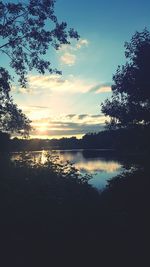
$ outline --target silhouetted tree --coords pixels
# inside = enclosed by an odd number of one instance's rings
[[[9,136],[10,138],[9,134],[0,132],[0,153],[1,151],[5,151],[9,148],[8,147],[10,139]]]
[[[29,1],[23,1],[16,3],[12,1],[4,2],[6,1],[0,1],[0,53],[7,55],[10,60],[10,65],[15,71],[15,72],[19,77],[19,82],[22,87],[26,87],[27,81],[27,72],[36,69],[40,74],[44,74],[46,70],[50,73],[61,73],[57,69],[53,69],[49,60],[46,60],[45,56],[51,45],[56,50],[63,44],[70,44],[70,39],[73,38],[79,39],[78,33],[72,29],[67,30],[67,26],[66,22],[59,23],[57,18],[54,13],[54,6],[55,0],[31,0]],[[22,130],[27,133],[30,128],[29,121],[22,112],[13,102],[13,100],[10,96],[10,90],[11,88],[10,84],[11,78],[7,71],[1,67],[0,70],[0,130],[13,132],[14,131],[19,132]]]
[[[10,97],[11,84],[10,86],[11,79],[8,73],[5,69],[1,68],[0,69],[0,133],[1,131],[5,132],[10,133],[16,132],[24,135],[28,135],[29,131],[31,128],[29,119],[25,116],[19,108],[13,102],[13,100],[11,96]]]
[[[25,86],[27,81],[26,77],[28,70],[36,69],[39,73],[44,74],[47,70],[51,73],[53,72],[60,73],[60,72],[52,68],[49,60],[47,60],[43,57],[46,53],[50,46],[57,50],[62,44],[70,44],[69,38],[74,38],[78,39],[79,37],[78,33],[72,29],[67,30],[67,23],[63,22],[59,23],[57,18],[54,13],[54,6],[55,0],[30,0],[28,1],[23,1],[19,3],[0,1],[0,36],[2,40],[0,47],[0,52],[5,54],[9,56],[11,66],[19,76],[19,81],[23,87]]]
[[[108,126],[116,128],[119,127],[127,128],[141,125],[145,126],[150,125],[150,77],[149,73],[150,67],[150,33],[146,28],[141,32],[136,32],[133,36],[130,42],[125,42],[125,55],[127,59],[126,64],[121,67],[119,66],[114,76],[113,75],[112,95],[111,99],[107,99],[106,101],[102,103],[102,111],[105,115],[110,117],[110,122],[108,122]]]

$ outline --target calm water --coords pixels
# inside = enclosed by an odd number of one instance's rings
[[[121,162],[114,158],[109,151],[95,150],[60,150],[56,152],[60,155],[59,156],[62,161],[69,161],[74,164],[77,169],[82,173],[86,173],[90,174],[94,177],[93,178],[89,180],[89,185],[90,184],[100,190],[104,189],[107,184],[107,180],[119,174],[123,171],[123,166]],[[31,157],[33,157],[36,161],[41,160],[42,163],[45,163],[46,159],[46,154],[45,156],[46,151],[42,150],[44,151],[38,151],[30,152]],[[14,153],[12,158],[17,158],[19,155],[19,153]]]

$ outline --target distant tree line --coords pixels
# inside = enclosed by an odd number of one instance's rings
[[[97,133],[90,133],[83,136],[82,139],[77,139],[76,137],[56,139],[21,139],[15,138],[9,141],[9,149],[13,151],[30,150],[39,150],[46,149],[44,150],[55,149],[94,149],[109,149],[119,151],[127,151],[140,152],[144,152],[150,151],[150,146],[149,142],[150,130],[149,128],[145,129],[140,127],[139,129],[126,129],[108,130]]]

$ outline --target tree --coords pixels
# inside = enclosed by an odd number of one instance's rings
[[[150,126],[150,72],[149,74],[150,66],[150,32],[146,28],[141,32],[136,32],[133,36],[130,42],[125,42],[125,55],[127,60],[126,64],[121,67],[119,66],[114,76],[113,77],[112,94],[111,98],[102,103],[102,111],[105,115],[110,117],[110,122],[106,122],[110,128],[119,128],[117,127],[128,128],[138,126]]]
[[[11,96],[10,97],[11,84],[10,86],[11,79],[10,75],[8,73],[4,68],[0,68],[0,131],[11,132],[11,133],[16,132],[20,133],[21,134],[27,135],[29,131],[31,128],[29,119],[25,116],[19,108],[13,102],[13,100]]]
[[[31,0],[16,4],[12,2],[8,3],[4,3],[4,1],[0,1],[0,35],[2,40],[2,44],[0,46],[0,51],[5,54],[9,56],[10,60],[10,64],[12,68],[14,68],[16,72],[19,76],[19,80],[22,86],[25,86],[27,80],[26,77],[28,71],[35,69],[43,75],[47,69],[51,74],[52,72],[61,73],[57,70],[52,68],[50,61],[43,58],[50,46],[54,47],[57,51],[62,44],[70,44],[69,38],[74,38],[78,39],[79,37],[78,33],[72,29],[67,30],[67,23],[63,22],[59,23],[57,18],[54,13],[54,6],[55,0]]]
[[[63,22],[59,23],[57,18],[54,13],[54,8],[55,0],[31,0],[17,3],[9,1],[10,2],[0,1],[0,52],[8,56],[10,60],[10,65],[15,71],[19,78],[19,82],[22,87],[26,87],[27,81],[27,75],[28,71],[36,70],[43,75],[47,70],[50,73],[62,73],[56,69],[53,69],[49,60],[46,59],[46,54],[50,46],[57,50],[63,44],[70,44],[70,38],[78,39],[79,37],[78,33],[72,29],[67,30],[67,23]],[[9,127],[6,128],[19,130],[24,129],[24,126],[29,129],[29,121],[17,107],[13,102],[9,95],[11,87],[10,84],[10,76],[4,68],[0,68],[0,75],[1,79],[0,90],[0,113],[1,111],[0,120],[0,129],[4,127],[4,121],[8,123]],[[5,95],[7,104],[6,104],[4,100]],[[3,78],[6,78],[3,84]],[[10,119],[7,121],[7,116]],[[7,84],[8,88],[5,88]],[[4,115],[6,115],[4,120]]]

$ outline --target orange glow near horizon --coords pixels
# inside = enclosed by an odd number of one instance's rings
[[[43,134],[39,135],[41,134],[37,135],[38,134],[34,135],[31,134],[31,135],[27,138],[31,140],[32,139],[42,139],[42,140],[46,139],[44,140],[49,139],[56,139],[67,138],[76,137],[77,139],[81,139],[84,135],[84,134],[68,135],[63,134],[65,135],[49,135]],[[13,138],[16,137],[20,139],[24,139],[20,136],[13,136]]]

